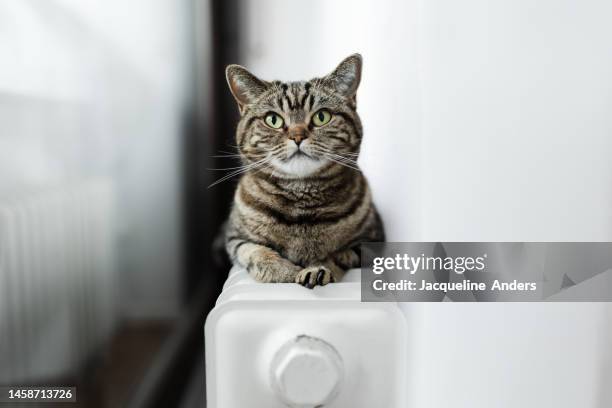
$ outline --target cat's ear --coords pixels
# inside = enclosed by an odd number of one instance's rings
[[[226,67],[226,78],[231,92],[238,104],[241,111],[243,110],[244,105],[251,103],[259,97],[267,88],[269,84],[266,82],[259,79],[243,67],[242,66],[233,64]]]
[[[323,78],[324,82],[333,88],[342,95],[348,98],[354,98],[358,88],[361,79],[362,65],[362,59],[361,55],[356,53],[344,59],[332,73]]]

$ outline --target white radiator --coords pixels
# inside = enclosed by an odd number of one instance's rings
[[[415,302],[398,304],[360,302],[360,272],[352,269],[341,282],[309,290],[295,284],[257,284],[244,270],[234,268],[206,322],[205,335],[207,408],[242,408],[247,407],[292,408],[443,408],[452,407],[489,408],[610,408],[612,400],[611,380],[612,376],[612,303],[592,302],[491,303]],[[592,283],[609,286],[610,279]]]
[[[66,188],[28,194],[23,197],[0,200],[0,384],[18,384],[70,375],[108,336],[114,327],[115,265],[113,222],[113,192],[110,182],[96,180]]]
[[[325,407],[334,408],[406,408],[407,359],[407,326],[404,317],[396,303],[360,303],[360,272],[356,269],[349,271],[341,282],[311,290],[291,283],[266,284],[255,282],[244,269],[233,268],[213,311],[207,317],[205,328],[207,408],[236,408],[253,407],[282,408],[286,407],[303,408]]]

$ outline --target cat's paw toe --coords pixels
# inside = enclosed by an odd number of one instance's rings
[[[310,289],[314,288],[314,286],[323,286],[331,282],[335,281],[334,277],[328,269],[324,267],[309,267],[304,269],[297,274],[295,279],[296,283],[300,284]]]

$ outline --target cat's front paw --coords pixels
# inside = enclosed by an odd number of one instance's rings
[[[313,267],[308,267],[302,270],[296,275],[295,282],[307,288],[311,289],[318,285],[321,286],[325,285],[331,282],[335,282],[335,278],[333,276],[331,272],[327,267],[321,266],[311,266]]]

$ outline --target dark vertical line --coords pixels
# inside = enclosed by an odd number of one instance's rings
[[[227,87],[225,76],[225,66],[240,61],[240,0],[211,0],[207,2],[196,1],[196,13],[194,46],[197,56],[194,68],[196,80],[194,92],[196,103],[190,119],[184,145],[185,243],[185,280],[184,291],[186,300],[190,298],[200,283],[210,275],[215,262],[214,255],[211,250],[213,242],[228,214],[233,193],[235,182],[224,182],[209,189],[208,185],[223,174],[206,170],[212,168],[232,167],[234,163],[227,160],[212,157],[222,151],[233,150],[235,129],[238,118],[238,109]]]
[[[241,0],[213,0],[213,30],[215,34],[213,59],[214,115],[215,122],[214,126],[215,140],[213,156],[221,150],[226,151],[234,151],[235,139],[236,126],[239,119],[239,112],[235,101],[229,91],[225,76],[225,69],[227,65],[241,62],[241,45],[240,40],[241,14]],[[214,221],[214,226],[218,228],[226,218],[236,183],[230,182],[220,184],[212,189],[217,198],[217,217]],[[223,159],[217,159],[215,163],[217,168],[232,167],[233,162]],[[219,177],[219,173],[213,176]]]
[[[178,406],[196,365],[202,362],[198,357],[204,356],[202,330],[206,315],[213,306],[228,270],[214,262],[211,247],[220,226],[227,215],[233,192],[233,184],[223,183],[210,189],[206,188],[217,175],[205,169],[228,165],[212,157],[220,150],[227,150],[233,138],[237,121],[237,108],[226,86],[224,69],[227,64],[239,61],[240,0],[196,0],[187,2],[193,6],[193,73],[194,83],[191,96],[191,106],[186,113],[182,143],[182,173],[184,273],[183,299],[185,306],[175,329],[166,342],[136,391],[129,406],[138,408]]]

